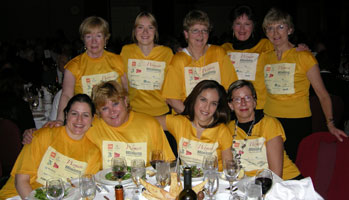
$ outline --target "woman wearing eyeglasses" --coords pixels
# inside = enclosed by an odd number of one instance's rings
[[[171,67],[170,67],[164,83],[163,94],[166,98],[168,103],[177,113],[181,113],[184,109],[183,100],[189,95],[196,84],[203,80],[215,80],[227,89],[230,83],[238,79],[233,65],[226,54],[223,48],[218,46],[207,44],[208,39],[211,26],[207,13],[199,10],[193,10],[188,13],[183,21],[184,35],[187,42],[189,45],[180,52],[176,53],[171,62]]]
[[[228,104],[231,110],[235,115],[235,119],[229,122],[228,127],[233,135],[233,154],[243,168],[244,168],[248,175],[254,176],[257,169],[271,169],[277,175],[285,180],[294,179],[301,179],[302,177],[297,167],[288,157],[284,149],[283,144],[286,139],[284,131],[280,122],[275,118],[263,114],[261,110],[256,111],[257,95],[255,90],[251,82],[244,80],[238,80],[230,85],[228,92]]]

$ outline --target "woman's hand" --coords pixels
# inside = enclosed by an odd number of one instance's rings
[[[307,47],[309,46],[303,43],[301,43],[297,45],[296,50],[297,51],[311,51],[309,47]]]
[[[327,126],[329,130],[330,133],[332,134],[341,142],[343,141],[343,137],[347,138],[348,137],[345,132],[335,127],[333,123],[331,122],[332,123],[328,123]]]
[[[50,128],[63,126],[64,124],[65,123],[61,120],[53,120],[55,121],[50,121],[46,123],[45,123],[43,127],[49,127]]]
[[[35,128],[30,128],[32,129],[28,129],[24,131],[23,136],[22,144],[24,145],[26,144],[30,144],[33,138],[33,135],[34,131],[38,130]]]

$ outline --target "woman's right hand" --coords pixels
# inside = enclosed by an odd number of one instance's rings
[[[32,142],[33,136],[34,131],[38,130],[36,128],[32,128],[30,129],[26,129],[23,134],[23,138],[22,143],[23,145],[28,144],[30,144]]]
[[[53,120],[55,121],[50,121],[44,124],[43,127],[49,127],[50,128],[63,126],[64,124],[65,123],[61,120]]]

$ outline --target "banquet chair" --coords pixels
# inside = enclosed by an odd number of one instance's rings
[[[311,111],[312,113],[312,131],[313,133],[323,131],[328,131],[328,129],[326,123],[326,119],[323,113],[323,111],[319,100],[317,96],[315,95],[309,97]],[[340,96],[332,95],[330,95],[332,103],[333,117],[336,127],[340,129],[343,129],[344,125],[344,102]]]
[[[19,129],[15,123],[10,120],[6,119],[1,119],[0,117],[0,160],[2,168],[2,176],[8,176],[10,173],[19,153],[20,153],[22,146],[20,137],[21,133],[20,129]]]
[[[310,176],[313,182],[315,190],[326,200],[343,199],[348,193],[347,183],[349,179],[349,138],[343,138],[343,142],[340,142],[335,136],[328,132],[317,132],[308,136],[302,140],[299,146],[297,155],[296,164],[303,176],[308,177]]]

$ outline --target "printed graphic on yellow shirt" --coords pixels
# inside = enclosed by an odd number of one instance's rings
[[[91,96],[92,91],[93,87],[94,86],[102,82],[104,82],[112,80],[117,80],[118,76],[118,73],[114,72],[108,72],[110,73],[98,74],[82,76],[81,80],[82,82],[82,84],[83,92],[88,95]]]
[[[218,142],[212,143],[205,143],[187,139],[182,137],[179,144],[179,154],[181,159],[185,164],[192,165],[201,165],[203,161],[203,158],[208,155],[215,155],[217,156],[216,150],[218,147]]]
[[[274,94],[293,94],[295,93],[294,84],[294,79],[296,63],[279,63],[277,64],[270,64],[265,66],[264,68],[265,84],[267,89],[269,93]]]
[[[146,163],[147,161],[147,143],[144,142],[140,143],[130,143],[115,141],[103,141],[102,147],[103,165],[103,169],[106,169],[111,167],[111,161],[113,157],[123,157],[126,159],[128,167],[129,166],[131,166],[131,161],[134,159],[141,159],[145,160]]]
[[[240,154],[240,158],[241,164],[244,168],[245,171],[250,171],[260,169],[268,169],[267,157],[266,152],[266,148],[264,144],[265,142],[265,138],[261,137],[260,138],[252,139],[248,139],[247,141],[241,140],[235,140],[235,143],[233,143],[233,149],[234,149],[236,153]],[[243,148],[244,144],[246,144],[247,145]]]
[[[255,80],[256,70],[257,63],[259,55],[258,53],[249,53],[233,52],[229,52],[228,55],[234,66],[239,80],[248,80],[253,81]]]
[[[87,163],[76,160],[68,157],[60,153],[50,146],[49,146],[44,155],[40,164],[37,174],[37,179],[36,181],[43,185],[44,185],[46,184],[46,180],[53,178],[64,178],[62,179],[71,178],[77,178],[82,174],[84,173],[87,167]]]
[[[163,62],[149,60],[133,59],[129,59],[128,62],[128,78],[130,86],[130,87],[135,88],[141,90],[160,90],[162,86],[164,78],[164,72],[166,64],[167,63]]]
[[[186,96],[188,96],[196,85],[201,81],[204,80],[214,80],[220,83],[221,83],[221,77],[220,73],[219,64],[220,63],[216,62],[203,67],[186,67],[184,68],[185,78]]]

